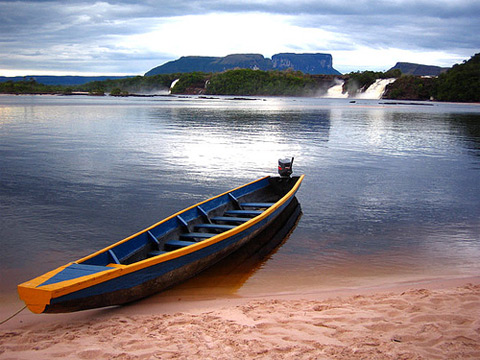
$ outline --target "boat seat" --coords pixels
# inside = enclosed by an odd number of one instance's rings
[[[246,216],[251,216],[253,217],[259,215],[263,213],[263,211],[259,210],[229,210],[225,212],[224,215],[231,216],[241,216],[239,217]]]
[[[213,233],[199,232],[193,232],[189,233],[185,233],[180,235],[180,238],[183,239],[206,239],[214,236],[217,235]]]
[[[110,249],[109,248],[108,253],[113,260],[114,263],[117,264],[121,264],[118,258],[115,253],[114,253],[112,249]]]
[[[148,253],[148,257],[152,257],[160,255],[167,253],[167,251],[153,250],[155,251],[151,251]]]
[[[245,222],[249,220],[249,218],[236,217],[222,216],[218,216],[220,217],[215,217],[210,220],[215,221],[232,223],[241,223]]]
[[[196,242],[177,240],[170,240],[165,243],[165,247],[166,246],[170,248],[177,249],[187,246],[191,245],[196,244]]]
[[[268,208],[275,204],[273,203],[260,203],[262,202],[255,203],[251,202],[253,203],[242,203],[239,205],[243,208]]]
[[[219,230],[226,231],[234,228],[236,227],[232,225],[220,224],[214,224],[207,223],[203,224],[198,224],[193,227],[196,229],[206,229]]]

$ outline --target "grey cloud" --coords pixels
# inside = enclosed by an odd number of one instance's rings
[[[304,26],[325,29],[342,34],[358,44],[380,47],[396,47],[412,49],[471,49],[480,48],[480,41],[476,34],[480,34],[480,11],[473,13],[477,7],[473,7],[472,12],[460,9],[457,11],[465,16],[452,17],[453,14],[443,11],[435,13],[433,8],[429,11],[421,11],[417,8],[411,9],[403,9],[403,13],[399,11],[394,12],[395,15],[386,16],[373,11],[366,15],[350,14],[334,17],[327,15],[306,15],[302,18],[297,18],[295,24],[299,26]]]
[[[13,68],[21,64],[26,68],[38,64],[40,60],[50,68],[75,67],[80,70],[93,66],[92,59],[102,60],[105,65],[98,63],[94,66],[116,69],[108,72],[116,71],[130,61],[129,67],[124,67],[123,71],[141,73],[149,69],[147,65],[149,55],[154,66],[170,59],[166,53],[128,54],[112,46],[116,39],[123,36],[147,32],[169,17],[185,15],[195,15],[214,12],[260,12],[285,15],[290,15],[291,20],[296,26],[319,28],[339,34],[341,39],[331,44],[332,50],[350,50],[357,44],[377,48],[386,48],[390,47],[431,51],[453,51],[467,58],[480,48],[480,0],[440,0],[436,1],[414,0],[383,1],[377,0],[359,0],[354,3],[336,0],[293,0],[231,0],[216,1],[212,0],[140,1],[123,0],[119,1],[0,1],[0,68]]]

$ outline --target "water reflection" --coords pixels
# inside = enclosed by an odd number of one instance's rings
[[[152,109],[149,116],[152,124],[158,124],[161,134],[157,144],[149,147],[162,154],[172,167],[183,167],[184,171],[193,172],[199,181],[208,181],[212,176],[219,177],[234,174],[243,179],[251,178],[265,169],[272,169],[272,160],[287,155],[293,155],[303,159],[304,143],[308,141],[312,145],[318,145],[328,141],[330,126],[330,112],[326,110],[314,112],[269,112],[247,109],[231,111],[204,109],[177,108],[172,109]],[[165,143],[169,144],[168,148],[161,145]],[[168,127],[163,125],[168,122]]]
[[[456,133],[458,137],[468,149],[473,150],[472,153],[474,155],[480,155],[480,124],[478,115],[468,114],[452,114],[448,117],[449,121],[449,125],[451,133]]]

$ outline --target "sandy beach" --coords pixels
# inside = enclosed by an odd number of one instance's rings
[[[61,315],[34,315],[25,310],[10,321],[0,326],[0,359],[190,359],[194,358],[203,359],[480,359],[480,277],[456,279],[440,279],[367,288],[314,291],[307,294],[285,294],[256,297],[230,297],[218,299],[202,299],[172,294],[157,298],[153,297],[128,306]]]

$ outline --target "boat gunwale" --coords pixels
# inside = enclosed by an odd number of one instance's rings
[[[181,214],[205,203],[218,198],[239,189],[243,188],[271,177],[272,176],[266,176],[230,190],[198,203],[184,209],[126,238],[93,253],[76,261],[71,262],[31,280],[18,285],[18,291],[28,298],[33,297],[35,292],[42,291],[43,296],[47,297],[47,292],[49,299],[58,297],[96,285],[109,280],[165,262],[176,259],[202,249],[238,234],[256,224],[269,216],[295,194],[303,181],[304,176],[303,174],[298,177],[296,182],[290,190],[281,198],[261,214],[254,217],[230,230],[225,231],[210,238],[188,246],[126,265],[117,265],[110,267],[104,271],[54,283],[42,286],[41,284],[56,274],[73,264],[79,264],[97,255],[107,251],[144,233]],[[26,300],[22,295],[22,299]]]

